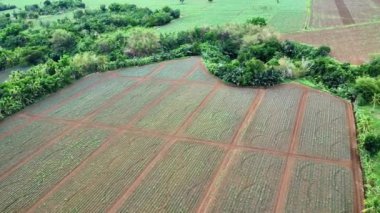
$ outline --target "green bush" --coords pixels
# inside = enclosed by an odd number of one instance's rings
[[[365,136],[363,147],[364,145],[365,151],[366,149],[371,156],[376,155],[380,150],[380,135],[373,133],[371,133]]]
[[[266,26],[267,24],[265,19],[260,17],[256,17],[252,18],[248,20],[247,19],[247,23],[260,26]]]
[[[155,53],[159,50],[160,47],[159,38],[157,35],[153,30],[145,28],[138,27],[132,29],[128,32],[127,45],[124,51],[127,55],[134,57],[138,57],[145,56]]]
[[[356,93],[359,98],[365,103],[371,103],[375,94],[380,94],[380,80],[369,77],[360,77],[356,80],[355,87]]]

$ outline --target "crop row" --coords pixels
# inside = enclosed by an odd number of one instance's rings
[[[153,82],[149,81],[140,85],[136,88],[131,91],[111,106],[103,110],[95,117],[95,121],[113,125],[124,125],[128,123],[134,115],[138,112],[147,104],[160,96],[162,92],[169,88],[169,85],[166,83]]]
[[[8,169],[14,165],[22,159],[26,157],[34,151],[40,146],[46,143],[51,139],[58,133],[64,130],[65,126],[59,124],[42,121],[35,121],[18,131],[0,140],[0,173]]]
[[[307,100],[306,108],[299,138],[298,154],[299,153],[305,154],[333,159],[350,159],[349,128],[347,124],[346,107],[344,102],[328,95],[316,93],[310,93]]]
[[[289,88],[285,89],[281,88],[275,88],[267,91],[252,120],[244,131],[240,144],[249,146],[253,146],[276,149],[280,150],[287,151],[291,140],[291,134],[294,127],[298,109],[299,102],[302,94],[302,89],[298,88]]]
[[[215,82],[216,80],[217,79],[213,78],[211,74],[207,74],[206,72],[208,72],[201,69],[203,68],[199,67],[195,70],[195,72],[190,75],[187,79],[190,80],[200,81]]]
[[[19,212],[24,210],[29,207],[38,200],[38,198],[48,191],[53,186],[73,169],[94,150],[99,147],[107,136],[109,134],[101,129],[80,128],[62,138],[62,139],[52,146],[43,151],[41,154],[25,164],[10,175],[0,182],[0,212]]]
[[[94,110],[114,95],[120,92],[130,86],[135,82],[124,78],[117,78],[115,79],[109,79],[99,84],[92,89],[83,93],[79,96],[74,99],[69,101],[59,108],[48,114],[55,117],[61,117],[71,119],[79,119],[83,117],[88,113]]]
[[[235,132],[244,118],[254,97],[256,96],[256,91],[251,89],[245,89],[228,87],[224,87],[219,90],[216,93],[199,113],[195,117],[193,121],[183,134],[194,138],[224,142],[230,142]]]
[[[191,71],[190,69],[197,63],[199,59],[195,58],[188,58],[182,60],[176,61],[172,61],[161,70],[154,75],[155,78],[172,79],[179,79]]]
[[[68,212],[72,211],[81,212],[92,212],[105,211],[110,204],[123,192],[123,189],[128,188],[148,163],[157,153],[164,141],[158,138],[154,138],[138,136],[128,133],[117,140],[112,142],[110,146],[82,169],[78,174],[70,179],[57,191],[48,198],[42,205],[37,208],[37,211],[46,212]]]
[[[280,179],[279,171],[283,171],[284,163],[284,158],[276,157],[266,154],[261,153],[237,152],[226,176],[222,178],[219,187],[215,200],[210,206],[210,212],[273,212],[276,195]]]
[[[180,142],[175,144],[163,160],[154,168],[131,196],[123,205],[120,211],[125,212],[188,212],[194,209],[199,202],[205,191],[204,189],[208,184],[215,169],[220,162],[224,151],[218,148],[205,145]]]
[[[298,161],[292,175],[293,177],[289,189],[286,206],[286,212],[353,212],[353,201],[354,197],[353,186],[352,173],[349,169],[339,166],[319,163],[315,163],[307,161]]]
[[[120,75],[124,76],[133,77],[143,77],[147,75],[153,71],[153,70],[159,66],[156,62],[155,64],[146,65],[144,66],[140,66],[129,68],[125,68],[117,71]]]
[[[26,108],[26,111],[31,113],[34,114],[38,114],[58,104],[68,98],[76,94],[82,90],[93,84],[97,81],[103,78],[107,77],[103,74],[95,73],[97,74],[93,74],[86,76],[78,81],[78,82],[67,87],[58,92],[46,97],[42,100],[37,103],[30,106],[30,107]]]
[[[15,128],[16,128],[21,125],[26,123],[28,119],[19,117],[12,116],[14,117],[9,117],[9,118],[2,121],[1,120],[0,136],[1,138],[1,134],[2,134],[6,132],[10,131]]]
[[[161,132],[170,133],[174,132],[196,108],[210,91],[212,89],[208,86],[199,85],[195,86],[182,86],[168,96],[167,96],[156,106],[152,109],[141,119],[137,122],[136,126],[142,128],[161,131]]]

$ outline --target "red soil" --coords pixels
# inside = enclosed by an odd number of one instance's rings
[[[337,59],[344,62],[350,62],[354,64],[359,64],[368,61],[372,55],[380,54],[380,23],[372,23],[369,24],[331,29],[322,30],[298,33],[283,35],[280,37],[283,39],[293,40],[318,46],[322,45],[326,45],[330,46],[332,50],[331,54]]]

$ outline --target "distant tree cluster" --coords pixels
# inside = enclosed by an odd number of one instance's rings
[[[8,5],[1,3],[0,4],[0,11],[11,10],[11,9],[15,9],[17,7],[14,5],[9,5],[8,3]]]
[[[32,19],[36,19],[41,15],[54,15],[60,13],[77,9],[83,9],[87,6],[81,1],[83,0],[61,0],[55,1],[45,0],[41,6],[37,4],[27,5],[25,6],[25,10],[13,13],[14,17],[17,18],[23,19],[27,18]]]

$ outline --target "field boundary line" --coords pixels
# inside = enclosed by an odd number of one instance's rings
[[[127,124],[121,127],[121,128],[125,128],[127,129],[132,127],[150,111],[150,110],[161,102],[168,96],[174,93],[179,87],[179,85],[175,85],[171,84],[168,89],[167,89],[163,92],[156,98],[155,98],[144,106],[142,108]]]
[[[198,68],[200,67],[200,59],[196,58],[195,57],[196,61],[192,67],[182,76],[181,75],[181,79],[185,79],[185,80],[194,73],[197,69]]]
[[[46,193],[42,194],[39,198],[26,212],[31,213],[31,212],[35,212],[36,208],[48,199],[50,195],[51,195],[59,190],[61,186],[65,184],[67,180],[77,175],[89,162],[90,161],[109,147],[112,142],[120,137],[124,134],[124,131],[119,131],[114,134],[110,134],[107,138],[103,140],[103,142],[99,147],[94,150],[74,168],[63,177],[53,186],[49,189],[48,189]]]
[[[352,16],[344,1],[345,0],[335,0],[336,7],[338,8],[338,12],[340,17],[343,24],[344,25],[348,25],[355,24],[355,21]]]
[[[81,124],[79,123],[65,129],[65,130],[54,136],[49,141],[42,145],[37,148],[27,156],[21,159],[15,164],[3,172],[0,176],[0,181],[7,177],[19,168],[31,160],[35,157],[40,154],[47,148],[55,144],[56,143],[65,136],[74,130],[81,126]]]
[[[355,203],[354,210],[356,212],[361,212],[363,211],[364,203],[364,194],[362,174],[360,160],[360,158],[357,147],[356,130],[355,120],[353,107],[351,103],[347,103],[346,105],[346,109],[347,117],[350,139],[351,161],[351,167],[353,178],[354,184],[354,205]]]
[[[38,119],[29,118],[31,117],[26,117],[21,114],[19,114],[18,117],[25,118],[26,120],[27,121],[23,123],[18,125],[15,127],[11,128],[11,129],[6,131],[1,134],[0,135],[0,141],[13,134],[23,129],[29,125],[34,121]]]
[[[235,132],[233,137],[231,141],[227,146],[227,150],[224,155],[223,159],[214,172],[210,182],[205,190],[206,192],[197,208],[196,213],[202,213],[206,211],[210,205],[214,200],[218,189],[217,185],[217,181],[219,180],[223,181],[222,175],[227,171],[232,161],[235,152],[234,147],[237,143],[241,135],[244,130],[244,126],[247,125],[256,112],[265,94],[266,90],[258,89],[256,95],[248,109],[243,120],[241,122],[238,129]]]
[[[287,195],[289,188],[289,182],[291,181],[292,175],[291,173],[296,160],[291,156],[296,150],[299,140],[299,136],[302,125],[306,107],[306,103],[309,91],[305,88],[303,88],[303,92],[301,97],[299,101],[297,115],[294,123],[293,130],[291,137],[291,143],[289,147],[287,156],[286,157],[284,169],[282,173],[282,178],[280,179],[275,200],[274,212],[283,212],[285,208]]]
[[[215,95],[219,90],[221,86],[219,83],[215,83],[212,89],[199,104],[196,109],[192,111],[187,120],[183,123],[181,125],[174,134],[174,136],[181,135],[183,135],[185,130],[187,129],[195,117],[197,115],[203,110],[206,105]]]

